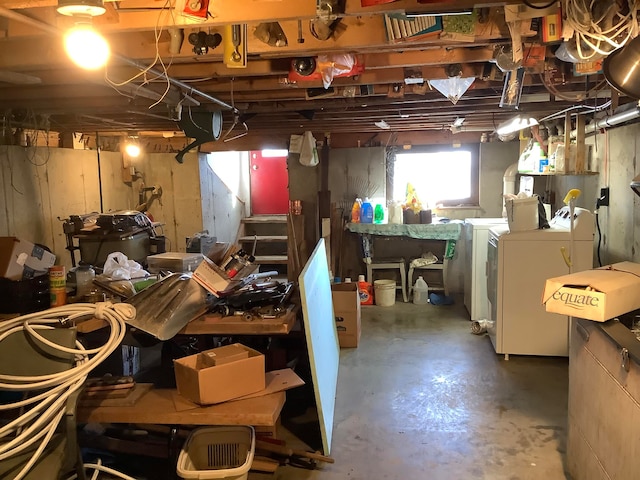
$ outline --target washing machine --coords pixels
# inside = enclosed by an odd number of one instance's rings
[[[569,340],[569,317],[547,312],[541,301],[546,279],[593,268],[594,236],[595,217],[589,210],[575,207],[573,218],[573,235],[571,231],[569,207],[562,207],[549,223],[551,228],[530,231],[510,232],[508,226],[497,226],[489,230],[487,249],[487,292],[489,304],[488,333],[496,353],[505,355],[506,360],[510,354],[548,356],[568,356]]]
[[[464,304],[470,316],[470,320],[488,319],[489,304],[487,294],[486,268],[487,254],[487,245],[489,229],[499,225],[506,225],[507,218],[466,218],[463,227],[463,233],[465,256],[464,299]]]

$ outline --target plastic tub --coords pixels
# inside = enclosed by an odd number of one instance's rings
[[[246,480],[253,461],[255,446],[255,432],[252,426],[223,426],[219,427],[204,427],[193,430],[187,439],[180,453],[177,463],[177,474],[184,479],[213,479]]]
[[[393,280],[388,280],[383,279],[379,280],[374,280],[374,296],[376,305],[381,306],[392,306],[395,304],[396,290],[396,282]]]
[[[532,196],[532,197],[520,199],[518,198],[505,200],[506,211],[509,229],[511,232],[522,231],[535,230],[539,228],[538,217],[538,199],[537,195]]]

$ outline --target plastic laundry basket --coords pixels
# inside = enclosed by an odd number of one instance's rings
[[[219,427],[208,427],[198,428],[191,432],[182,449],[177,462],[177,474],[184,479],[213,479],[246,480],[253,461],[255,446],[255,432],[252,426],[223,426]]]

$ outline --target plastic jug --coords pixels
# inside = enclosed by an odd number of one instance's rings
[[[420,305],[427,304],[429,296],[428,291],[428,285],[424,280],[422,276],[419,276],[415,282],[413,289],[413,304]]]
[[[359,275],[358,280],[358,291],[360,299],[360,305],[373,305],[374,301],[373,288],[371,284],[366,281],[364,275]]]
[[[361,223],[369,223],[369,224],[373,223],[374,214],[373,207],[368,198],[366,196],[361,208],[361,214],[360,219]]]
[[[361,207],[362,201],[360,198],[356,198],[352,207],[351,214],[351,222],[354,223],[360,223],[361,219]]]
[[[77,287],[76,292],[76,296],[81,298],[89,294],[93,287],[93,281],[95,277],[95,271],[91,265],[79,265],[76,271],[76,283]]]
[[[388,219],[388,223],[393,224],[403,224],[403,214],[402,205],[398,202],[392,202],[389,207]]]

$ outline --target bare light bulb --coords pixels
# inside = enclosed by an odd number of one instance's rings
[[[105,65],[109,57],[110,53],[109,45],[105,39],[88,24],[79,24],[65,32],[64,40],[65,50],[73,62],[81,68],[89,70],[95,70]]]
[[[125,147],[125,152],[131,157],[137,157],[140,155],[141,151],[140,146],[134,143],[128,143]]]

